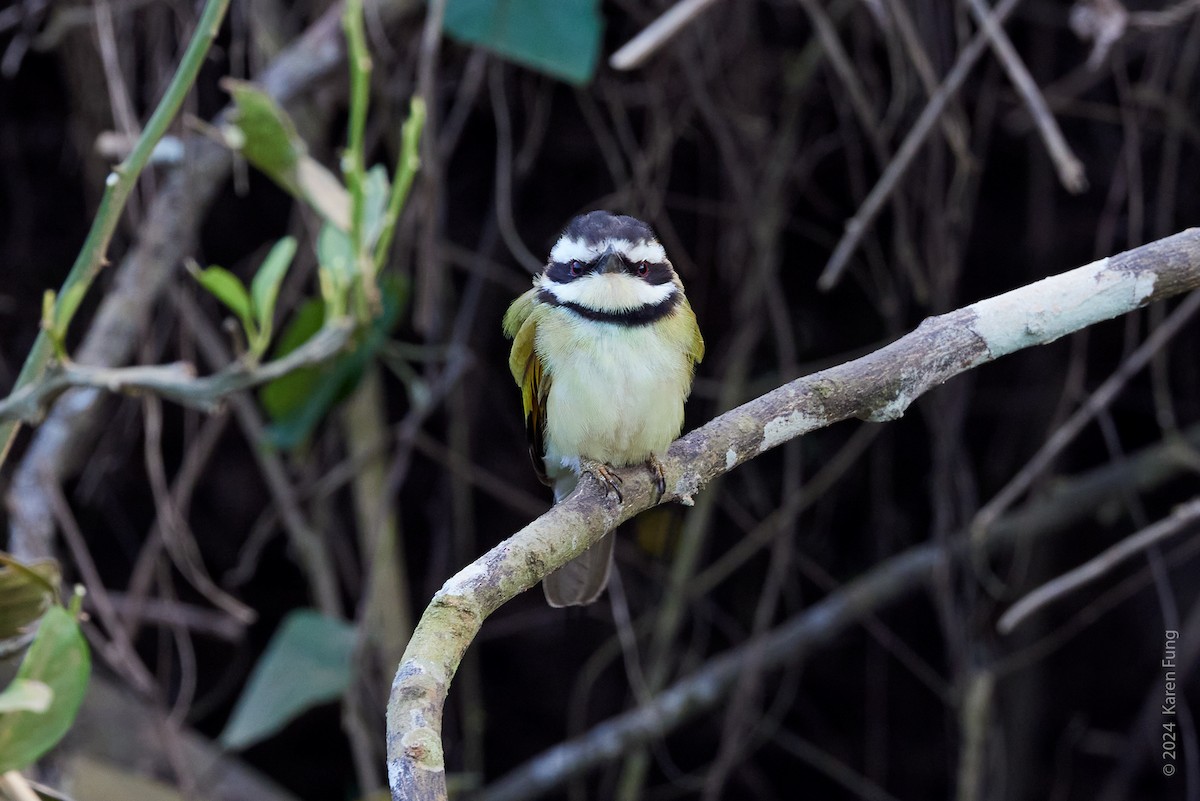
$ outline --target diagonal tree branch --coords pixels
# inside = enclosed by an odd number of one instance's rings
[[[1051,342],[1069,333],[1200,286],[1200,229],[1193,229],[924,321],[918,328],[888,346],[856,360],[792,381],[719,417],[675,442],[663,462],[668,488],[662,499],[691,504],[695,494],[719,475],[803,433],[852,417],[878,421],[897,419],[918,396],[958,374],[1018,350]],[[623,504],[605,496],[595,479],[583,480],[575,493],[448,580],[431,601],[414,632],[394,680],[387,713],[389,781],[394,798],[421,801],[446,798],[440,718],[449,685],[466,650],[488,614],[582,552],[615,526],[655,504],[653,483],[647,470],[624,470]]]

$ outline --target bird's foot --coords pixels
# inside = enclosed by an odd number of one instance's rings
[[[646,463],[655,480],[656,494],[656,502],[660,501],[665,493],[666,485],[665,468],[654,454],[651,454]]]
[[[615,471],[612,465],[606,463],[589,460],[581,462],[581,473],[590,473],[600,482],[605,489],[606,496],[615,495],[619,503],[623,501],[623,496],[620,488],[624,481]]]

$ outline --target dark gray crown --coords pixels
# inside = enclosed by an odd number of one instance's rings
[[[573,218],[562,233],[570,239],[580,240],[592,246],[604,240],[617,239],[624,239],[634,243],[655,239],[655,234],[648,224],[636,218],[624,215],[616,215],[604,210],[597,210]]]

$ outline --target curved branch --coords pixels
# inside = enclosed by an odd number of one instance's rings
[[[1017,350],[1053,341],[1064,335],[1200,286],[1200,228],[1190,230],[928,320],[899,340],[862,358],[795,380],[726,413],[675,442],[663,462],[668,488],[662,499],[690,504],[694,495],[716,477],[790,439],[845,419],[890,420],[898,418],[914,399],[953,376]],[[445,799],[445,768],[441,742],[441,717],[448,686],[466,650],[485,619],[495,609],[580,553],[617,525],[654,504],[653,483],[647,470],[624,470],[623,504],[608,498],[594,479],[583,480],[575,493],[452,577],[434,596],[414,632],[393,683],[387,714],[387,749],[389,780],[394,799]]]

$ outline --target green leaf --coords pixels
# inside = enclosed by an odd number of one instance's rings
[[[277,422],[295,413],[309,398],[323,375],[327,373],[329,367],[312,365],[300,368],[264,385],[259,392],[260,401],[272,420]],[[274,350],[273,358],[278,359],[292,352],[315,334],[323,325],[325,318],[325,304],[320,298],[312,298],[300,305],[283,331]]]
[[[3,554],[4,565],[0,569],[0,648],[7,640],[24,635],[55,601],[61,581],[58,564],[51,560],[24,565]]]
[[[317,242],[318,270],[322,294],[329,307],[329,315],[336,318],[346,313],[351,289],[357,272],[352,243],[346,231],[331,224],[327,224],[322,227]]]
[[[354,389],[361,377],[366,359],[362,356],[360,348],[337,359],[320,374],[308,394],[302,397],[298,406],[290,413],[282,416],[266,429],[267,440],[273,447],[283,450],[295,449],[305,442],[331,409]]]
[[[274,308],[282,282],[297,250],[297,241],[291,236],[282,239],[274,245],[252,280],[250,293],[255,320],[264,339],[268,341],[273,323]]]
[[[291,119],[275,101],[262,89],[250,82],[226,78],[220,84],[231,94],[235,107],[231,123],[239,132],[231,137],[227,131],[226,137],[250,163],[293,192],[298,193],[294,175],[298,162],[307,150]]]
[[[347,232],[331,225],[324,225],[318,235],[317,248],[318,263],[321,268],[331,272],[335,280],[348,286],[355,274],[355,262],[352,244]]]
[[[332,172],[308,155],[306,146],[286,112],[262,89],[253,83],[227,78],[221,84],[231,94],[235,107],[231,122],[224,131],[226,143],[292,195],[308,202],[326,219],[344,230],[349,228],[349,197],[345,188]]]
[[[349,685],[351,674],[351,659],[356,637],[354,627],[343,621],[324,616],[312,610],[298,610],[289,614],[273,637],[262,658],[255,667],[248,683],[220,737],[221,744],[228,749],[241,749],[272,736],[298,715],[312,707],[338,699]]]
[[[253,331],[253,319],[250,296],[241,280],[231,272],[219,266],[211,266],[202,270],[193,268],[191,272],[196,279],[204,288],[236,314],[247,330],[249,336]]]
[[[17,679],[44,683],[52,693],[51,705],[44,712],[14,711],[0,714],[0,773],[24,768],[33,763],[58,742],[71,726],[85,694],[90,670],[90,655],[77,621],[64,608],[53,606],[44,614],[37,633],[17,672]]]
[[[14,678],[7,688],[0,692],[0,713],[19,711],[28,711],[38,713],[43,713],[48,709],[53,697],[53,690],[43,682],[30,679]]]
[[[390,186],[386,169],[381,165],[376,165],[367,172],[364,184],[363,246],[366,251],[370,252],[379,238],[385,219],[385,213],[390,193]]]
[[[398,320],[408,298],[406,281],[388,276],[380,281],[383,309],[381,316],[374,321],[357,347],[324,367],[316,368],[303,379],[294,379],[294,383],[280,383],[301,373],[297,371],[267,386],[260,397],[274,420],[266,432],[269,443],[277,449],[291,450],[304,443],[333,407],[352,392],[360,380],[366,366],[375,356]],[[307,333],[303,339],[291,340],[288,335],[300,333],[299,314],[292,324],[297,329],[294,333],[290,327],[281,339],[277,356],[285,355],[285,343],[291,350],[299,346],[321,326],[310,319],[304,327]]]
[[[594,74],[600,49],[603,24],[598,9],[598,0],[448,0],[443,25],[447,34],[461,41],[482,46],[516,62],[577,85],[587,84]]]

